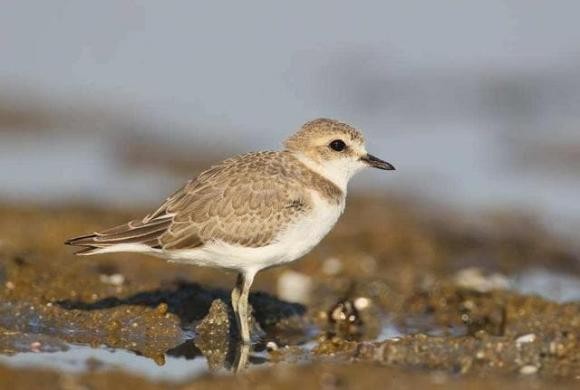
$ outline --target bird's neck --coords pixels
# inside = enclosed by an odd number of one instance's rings
[[[346,196],[348,183],[353,174],[350,170],[345,170],[343,166],[331,162],[325,163],[321,163],[313,160],[304,154],[302,153],[292,153],[296,158],[309,169],[316,173],[333,184]]]

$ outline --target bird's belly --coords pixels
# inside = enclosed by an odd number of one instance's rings
[[[278,235],[272,244],[261,247],[245,247],[220,241],[209,243],[200,248],[174,253],[169,257],[173,261],[213,267],[231,269],[243,272],[252,271],[256,272],[262,269],[282,264],[296,260],[304,255],[320,242],[336,223],[344,208],[344,203],[336,205],[330,204],[324,200],[317,200],[312,211],[293,223]]]
[[[338,205],[332,205],[323,200],[321,200],[310,214],[297,221],[279,236],[277,244],[281,253],[277,263],[283,263],[292,261],[301,257],[307,253],[323,239],[335,225],[344,208],[342,204]]]

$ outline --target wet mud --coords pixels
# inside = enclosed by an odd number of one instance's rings
[[[577,245],[553,235],[531,217],[505,211],[467,216],[448,210],[427,208],[393,197],[353,197],[345,215],[330,235],[301,261],[260,273],[250,295],[254,321],[254,342],[250,350],[238,345],[229,296],[235,276],[222,271],[172,264],[145,256],[120,254],[77,258],[61,243],[70,236],[113,225],[140,214],[143,210],[107,210],[94,207],[65,205],[52,207],[0,205],[0,383],[2,388],[159,388],[297,388],[367,388],[371,386],[487,388],[491,385],[519,388],[560,386],[574,388],[580,384],[580,285],[580,252]],[[533,290],[521,279],[530,272],[566,277],[566,291]]]

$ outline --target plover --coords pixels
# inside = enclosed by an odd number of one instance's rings
[[[143,218],[134,220],[119,226],[68,240],[65,244],[83,247],[76,255],[89,255],[119,252],[135,252],[151,254],[174,262],[233,270],[238,273],[236,284],[231,293],[231,300],[241,340],[245,345],[250,343],[248,295],[255,276],[261,270],[296,260],[311,250],[333,227],[344,210],[348,183],[352,176],[365,167],[394,170],[392,165],[368,153],[361,132],[347,124],[328,119],[317,119],[307,123],[285,141],[283,150],[249,153],[228,159],[206,170],[171,196],[157,209]]]

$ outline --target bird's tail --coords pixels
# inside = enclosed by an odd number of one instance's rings
[[[170,218],[164,217],[151,220],[146,220],[132,221],[126,224],[117,226],[103,231],[77,237],[67,240],[64,244],[79,247],[81,249],[74,254],[78,255],[88,255],[118,252],[148,252],[161,249],[160,237],[166,232],[171,222]]]

